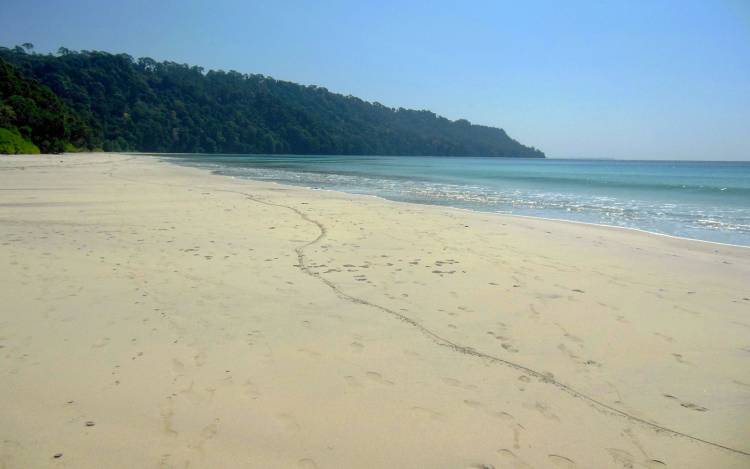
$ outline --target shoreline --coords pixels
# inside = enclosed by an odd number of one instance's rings
[[[65,157],[14,157],[0,161],[0,174],[4,189],[0,205],[0,290],[10,301],[0,316],[1,373],[6,379],[0,397],[17,405],[0,412],[7,425],[0,437],[15,444],[0,444],[0,462],[11,467],[44,466],[56,452],[75,467],[111,466],[114,457],[124,467],[162,465],[281,467],[522,467],[622,467],[743,467],[748,460],[746,417],[750,374],[744,365],[750,325],[744,281],[750,274],[750,256],[742,246],[712,246],[626,229],[412,203],[212,174],[209,170],[138,156],[108,154]]]
[[[750,245],[736,244],[675,235],[646,230],[641,228],[565,219],[491,211],[437,204],[402,201],[372,194],[363,194],[334,189],[318,188],[309,186],[289,184],[275,181],[258,179],[240,176],[217,174],[216,170],[162,160],[168,163],[190,168],[205,170],[216,176],[228,177],[240,180],[249,180],[264,183],[272,183],[284,187],[291,187],[317,191],[327,191],[355,196],[370,197],[391,202],[445,208],[481,214],[492,214],[502,216],[570,223],[605,228],[628,230],[641,233],[680,240],[701,242],[723,246],[750,249]],[[183,155],[181,154],[158,154],[136,153],[123,153],[125,154],[161,158],[161,155]],[[641,161],[639,160],[616,160],[620,161]],[[729,164],[733,161],[725,161]],[[302,157],[308,155],[298,155]]]
[[[429,155],[411,155],[408,157],[443,158],[488,158],[504,160],[553,160],[576,161],[600,161],[631,162],[649,162],[654,161],[668,163],[672,162],[677,163],[727,163],[731,164],[736,163],[748,163],[750,160],[745,159],[729,160],[706,160],[640,159],[593,158],[557,157],[532,158],[526,157],[502,157],[480,156],[451,156]],[[274,154],[252,153],[212,153],[209,155],[242,156],[297,156],[302,157],[333,156],[375,157],[379,156],[398,157],[404,155],[339,155],[317,154]],[[164,153],[142,152],[109,152],[113,154],[149,156],[162,155],[202,155],[205,153]],[[77,154],[75,153],[63,153],[66,154]]]
[[[265,182],[277,184],[282,187],[288,187],[299,188],[316,191],[329,191],[335,193],[356,196],[369,197],[388,202],[421,206],[437,207],[477,214],[490,214],[502,217],[518,218],[544,221],[568,223],[585,226],[628,231],[653,236],[669,238],[674,240],[713,244],[726,247],[750,249],[749,245],[734,244],[686,237],[650,231],[640,228],[611,225],[573,220],[507,213],[503,212],[483,211],[481,210],[444,205],[401,201],[376,195],[362,194],[330,189],[317,188],[306,186],[296,186],[291,184],[287,184],[250,178],[246,178],[216,174],[220,176],[235,178],[240,180],[244,179],[259,182]]]

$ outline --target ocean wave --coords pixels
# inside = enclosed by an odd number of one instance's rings
[[[484,211],[564,219],[647,230],[654,232],[735,244],[750,245],[750,189],[719,181],[714,185],[694,184],[671,181],[632,183],[590,180],[584,175],[573,181],[571,175],[554,176],[468,177],[467,171],[450,178],[447,168],[436,168],[442,161],[433,162],[429,169],[425,169],[425,159],[419,160],[421,167],[411,160],[399,167],[400,161],[390,161],[385,175],[382,166],[371,170],[359,160],[354,162],[365,167],[343,170],[336,168],[316,167],[308,168],[303,158],[294,159],[300,167],[281,167],[290,163],[286,160],[253,157],[251,161],[232,159],[230,163],[212,158],[194,158],[179,159],[181,163],[202,167],[221,174],[309,187],[380,196],[384,198],[415,203],[440,205]],[[419,178],[409,174],[419,169]],[[679,179],[673,175],[667,175],[665,179]],[[367,159],[367,166],[377,159]],[[341,159],[331,159],[338,164]],[[722,197],[717,202],[716,193]]]

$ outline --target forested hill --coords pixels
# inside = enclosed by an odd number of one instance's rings
[[[37,80],[51,89],[85,124],[85,131],[77,133],[76,146],[117,151],[239,153],[343,154],[526,157],[545,157],[542,152],[513,140],[501,129],[472,124],[465,120],[450,121],[431,112],[393,108],[334,93],[318,86],[304,86],[263,76],[211,70],[207,72],[200,67],[142,58],[136,60],[127,55],[92,51],[75,52],[62,48],[54,55],[35,54],[30,47],[0,48],[0,57],[14,66],[25,76]]]
[[[86,125],[47,87],[34,80],[23,76],[10,64],[0,58],[0,153],[37,153],[41,152],[54,153],[75,149],[69,142],[76,141],[84,145],[88,137]]]

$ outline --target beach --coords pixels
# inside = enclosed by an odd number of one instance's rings
[[[601,226],[474,212],[232,178],[142,155],[74,154],[0,157],[0,401],[0,468],[40,467],[107,468],[155,467],[429,468],[548,467],[742,468],[750,465],[750,249]]]

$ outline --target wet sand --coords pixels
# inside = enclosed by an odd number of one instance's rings
[[[37,467],[114,468],[291,467],[312,468],[611,467],[749,467],[750,456],[750,249],[677,239],[612,228],[470,212],[228,178],[142,156],[92,154],[63,156],[0,157],[0,468]]]

